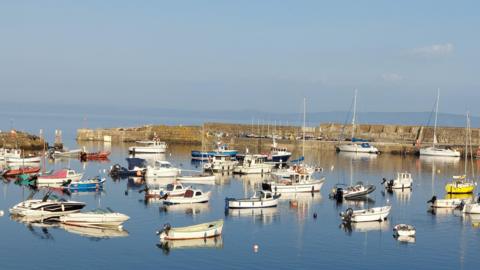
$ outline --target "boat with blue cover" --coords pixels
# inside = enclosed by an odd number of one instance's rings
[[[217,144],[217,149],[212,151],[201,151],[195,150],[191,151],[191,154],[192,160],[196,160],[205,161],[209,159],[209,158],[219,154],[234,157],[238,154],[238,151],[233,149],[229,149],[227,144],[223,144],[219,142]]]
[[[93,178],[74,182],[71,182],[64,186],[64,189],[67,189],[73,191],[86,191],[103,189],[103,185],[105,181],[105,178],[101,178],[97,176]]]

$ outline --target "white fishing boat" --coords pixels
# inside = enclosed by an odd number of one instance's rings
[[[78,173],[74,170],[70,169],[62,169],[57,171],[53,171],[49,173],[41,174],[38,176],[36,181],[38,186],[60,186],[65,184],[70,183],[78,182],[83,177],[83,173]]]
[[[130,218],[126,215],[121,213],[115,212],[109,208],[104,209],[96,209],[91,211],[85,212],[73,213],[66,215],[60,217],[60,222],[67,224],[81,226],[96,226],[117,227],[121,226],[121,225]]]
[[[153,139],[155,140],[147,141],[137,141],[135,142],[139,145],[137,146],[133,146],[129,147],[129,152],[133,154],[139,154],[137,153],[144,154],[150,154],[165,153],[167,148],[167,143],[163,142],[158,139]]]
[[[30,198],[13,206],[9,211],[12,215],[39,217],[54,217],[68,214],[80,211],[86,204],[82,202],[70,201],[64,199],[60,199],[48,192],[41,200],[35,199]]]
[[[243,199],[227,198],[225,199],[227,208],[237,209],[252,208],[261,208],[276,207],[278,204],[278,199],[280,196],[280,194],[274,194],[269,191],[265,191],[261,190],[256,192],[252,197]]]
[[[413,179],[410,173],[404,172],[398,172],[396,178],[394,179],[388,180],[384,177],[382,183],[386,189],[403,189],[412,188],[413,180]]]
[[[337,151],[342,152],[368,153],[373,154],[378,154],[379,150],[368,142],[364,140],[360,140],[355,138],[356,113],[357,94],[357,90],[355,89],[352,121],[351,142],[349,143],[342,143],[337,146]]]
[[[354,210],[351,208],[347,209],[345,212],[341,212],[340,215],[344,222],[366,222],[377,221],[381,222],[387,219],[391,209],[391,205],[386,205],[388,206],[370,208],[366,209],[358,210]]]
[[[196,239],[209,238],[219,236],[222,234],[223,224],[223,220],[221,219],[219,220],[200,224],[191,226],[183,227],[172,227],[168,223],[164,225],[163,229],[157,232],[161,240],[181,240]]]
[[[211,192],[204,192],[200,190],[189,189],[187,190],[186,190],[183,196],[168,196],[168,195],[165,197],[164,204],[168,205],[173,204],[186,204],[201,203],[205,203],[209,201],[210,196]]]
[[[181,170],[175,167],[173,167],[171,163],[167,161],[164,161],[156,160],[153,166],[147,166],[145,173],[145,177],[147,178],[168,177],[176,177],[180,175],[181,171]]]
[[[200,184],[206,184],[211,185],[215,184],[216,175],[204,174],[198,174],[200,175],[195,175],[181,176],[177,177],[177,181],[182,182],[180,183]]]
[[[398,237],[402,236],[405,237],[414,237],[416,233],[416,230],[414,226],[413,225],[403,224],[397,224],[399,225],[395,225],[393,229],[394,235]]]
[[[453,209],[458,207],[462,205],[463,204],[469,204],[473,202],[473,199],[468,197],[466,198],[455,198],[439,199],[435,196],[434,196],[426,203],[430,203],[431,208],[448,208]]]
[[[435,108],[435,118],[433,134],[433,140],[432,145],[431,147],[421,148],[419,152],[421,157],[422,156],[431,156],[452,157],[460,157],[461,153],[458,151],[453,149],[436,147],[438,143],[437,138],[437,131],[436,133],[437,127],[438,114],[439,100],[439,89],[437,92],[437,98]]]
[[[325,178],[323,177],[320,179],[314,179],[311,174],[307,173],[296,172],[296,173],[291,174],[289,179],[281,178],[283,179],[276,179],[272,181],[269,181],[262,183],[262,189],[265,190],[271,191],[275,193],[289,193],[312,192],[319,192],[325,182]]]
[[[23,157],[25,158],[19,157],[6,157],[6,163],[9,165],[13,165],[32,164],[40,164],[41,160],[41,157],[37,156],[33,157]]]
[[[184,195],[186,191],[191,189],[191,187],[189,186],[185,186],[180,183],[176,182],[177,183],[171,183],[163,187],[147,186],[144,190],[146,193],[146,198],[156,198],[163,199],[167,197],[175,197],[184,196]]]
[[[233,173],[242,174],[265,174],[270,173],[273,169],[275,164],[267,163],[266,162],[267,155],[261,155],[255,154],[257,155],[246,154],[241,164],[239,164],[233,169]]]
[[[221,154],[217,154],[212,157],[208,157],[208,162],[203,165],[203,169],[206,171],[219,172],[226,172],[233,171],[233,169],[237,166],[238,162],[235,158],[229,155]]]
[[[341,184],[337,184],[332,190],[329,196],[334,199],[340,200],[345,199],[353,199],[364,198],[368,196],[368,194],[372,193],[377,188],[373,185],[365,185],[361,182],[357,182],[357,184],[356,185],[348,186]]]
[[[21,158],[22,151],[20,149],[16,149],[0,148],[0,162],[2,162],[6,160],[8,158]]]

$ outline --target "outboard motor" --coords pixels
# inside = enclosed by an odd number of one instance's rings
[[[391,190],[391,188],[392,190],[394,185],[394,181],[392,178],[387,184],[387,188]]]
[[[465,201],[463,199],[458,206],[455,208],[458,209],[461,211],[463,210],[465,205]]]
[[[384,178],[382,180],[381,184],[383,185],[387,180],[384,176]]]
[[[336,190],[334,195],[334,199],[336,199],[338,201],[342,201],[343,199],[343,195],[344,193],[343,188],[339,187]]]
[[[158,235],[160,235],[164,232],[168,235],[169,230],[171,229],[171,225],[169,223],[165,223],[167,224],[164,224],[163,228],[155,233]]]
[[[437,199],[438,198],[434,195],[429,201],[426,202],[429,203],[434,204]]]

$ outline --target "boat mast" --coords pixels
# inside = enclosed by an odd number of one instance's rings
[[[464,169],[465,178],[467,176],[467,172],[468,156],[468,143],[469,125],[469,112],[467,111],[466,117],[466,121],[465,138],[465,151],[464,155],[465,159],[464,164],[465,164]]]
[[[303,121],[303,136],[302,151],[302,155],[304,159],[305,157],[305,136],[306,120],[306,99],[304,96],[304,104]]]
[[[353,110],[352,125],[351,139],[353,140],[355,131],[356,112],[357,95],[357,89],[355,89],[354,98]]]
[[[433,137],[433,143],[432,145],[434,148],[437,143],[436,131],[437,127],[438,114],[439,100],[439,95],[440,91],[438,88],[437,92],[437,96],[435,112],[434,132]]]

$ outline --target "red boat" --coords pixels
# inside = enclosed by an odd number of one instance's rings
[[[3,174],[4,177],[13,177],[17,176],[21,174],[34,174],[39,172],[40,171],[40,167],[24,167],[22,168],[16,169],[12,169],[6,170]]]
[[[100,160],[100,161],[104,160],[108,160],[108,156],[112,153],[105,151],[102,151],[98,152],[90,152],[92,153],[85,152],[81,152],[80,157],[80,158],[82,161],[95,160]]]

